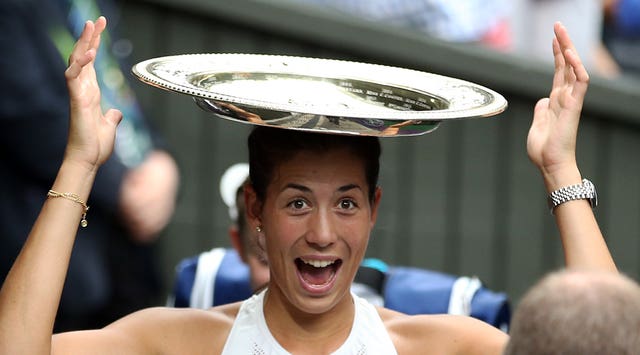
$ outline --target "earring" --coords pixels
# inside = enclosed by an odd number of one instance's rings
[[[256,228],[255,228],[257,233],[261,233],[262,231],[262,230],[261,226],[256,226]]]

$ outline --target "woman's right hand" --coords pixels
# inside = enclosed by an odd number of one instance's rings
[[[106,26],[106,20],[103,16],[94,22],[88,21],[69,58],[69,66],[65,72],[65,76],[70,97],[70,126],[68,140],[65,155],[65,161],[83,165],[90,171],[94,171],[107,160],[113,150],[116,128],[122,117],[121,112],[115,109],[109,109],[104,115],[100,103],[100,90],[98,86],[94,64],[102,33]]]

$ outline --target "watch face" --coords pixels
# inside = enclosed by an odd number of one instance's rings
[[[583,185],[587,190],[588,194],[592,197],[588,198],[592,208],[595,208],[598,204],[598,200],[597,193],[595,187],[595,185],[590,181],[586,179],[583,179]]]

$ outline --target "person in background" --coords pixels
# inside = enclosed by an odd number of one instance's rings
[[[590,73],[606,78],[614,79],[620,76],[620,68],[605,46],[602,39],[603,21],[603,0],[516,0],[509,3],[511,16],[510,21],[514,36],[512,51],[513,54],[552,64],[552,59],[547,54],[548,45],[554,34],[549,30],[555,22],[560,21],[572,34],[572,40],[577,50],[581,55],[583,64]]]
[[[229,237],[232,248],[217,247],[199,254],[182,259],[176,266],[175,277],[172,294],[168,297],[167,306],[174,307],[189,307],[205,309],[218,305],[240,301],[249,297],[255,292],[266,286],[269,280],[269,267],[263,250],[257,243],[256,235],[251,229],[247,228],[242,187],[248,176],[249,165],[245,163],[238,163],[229,167],[222,176],[219,185],[221,197],[228,208],[230,223],[228,230]]]
[[[89,204],[91,208],[90,228],[80,230],[71,259],[55,327],[59,331],[102,327],[129,313],[161,302],[162,290],[154,243],[172,216],[177,192],[179,176],[176,163],[159,136],[152,130],[136,101],[127,81],[128,69],[122,70],[119,62],[126,46],[111,31],[102,35],[103,47],[99,52],[95,67],[102,90],[102,104],[120,108],[124,114],[113,155],[100,169]],[[0,280],[4,280],[21,248],[62,161],[69,128],[69,97],[66,87],[64,73],[68,56],[88,17],[93,13],[112,12],[116,9],[111,1],[49,0],[3,0],[0,4],[0,130],[4,133],[0,143],[0,183],[2,190],[0,205]]]
[[[461,0],[455,1],[437,0],[298,0],[296,1],[310,3],[328,9],[350,14],[371,21],[375,21],[382,25],[392,26],[420,33],[439,40],[456,43],[476,43],[496,50],[507,51],[512,47],[512,31],[509,22],[509,3],[503,0]]]
[[[603,38],[604,43],[616,62],[618,63],[624,76],[630,76],[636,79],[640,79],[640,45],[640,0],[604,0],[604,15]]]
[[[640,327],[640,286],[633,280],[621,274],[616,273],[578,270],[561,270],[547,275],[529,290],[524,296],[515,311],[510,332],[510,338],[504,355],[535,355],[539,354],[588,355],[614,354],[619,355],[630,355],[637,354],[640,348],[640,338],[638,334]]]

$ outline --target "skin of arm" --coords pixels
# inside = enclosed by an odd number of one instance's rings
[[[83,208],[77,203],[64,198],[55,198],[46,200],[23,248],[6,279],[0,293],[0,353],[50,354],[51,333],[79,221]],[[106,19],[100,18],[94,23],[88,22],[69,59],[69,66],[65,73],[70,97],[70,131],[63,161],[52,189],[61,192],[76,193],[82,201],[87,201],[98,167],[107,160],[113,149],[116,127],[123,115],[117,110],[110,110],[103,115],[100,106],[100,92],[95,79],[95,72],[92,65],[99,44],[100,36],[106,25]]]
[[[500,355],[505,347],[509,336],[493,326],[471,317],[450,315],[421,315],[409,316],[387,309],[379,309],[379,313],[399,354],[448,354],[485,355],[489,354]]]
[[[527,151],[530,159],[541,172],[548,193],[564,186],[580,183],[582,178],[577,165],[575,154],[578,125],[584,98],[589,82],[589,77],[568,35],[565,27],[558,23],[554,25],[555,36],[553,46],[555,70],[550,96],[539,101],[535,107],[533,120],[527,140]],[[506,334],[482,322],[464,317],[444,315],[440,316],[417,316],[409,317],[381,309],[380,313],[399,353],[495,354],[501,354],[509,338]],[[576,268],[618,271],[605,243],[590,205],[586,200],[576,200],[562,204],[555,209],[555,217],[563,245],[567,268]]]
[[[215,310],[205,310],[186,308],[151,308],[139,311],[123,318],[100,330],[93,330],[63,333],[54,335],[52,341],[52,354],[80,354],[87,353],[87,349],[91,349],[91,354],[137,354],[141,355],[154,354],[209,354],[213,355],[222,353],[223,348],[238,310],[239,303],[219,307]]]
[[[154,308],[136,312],[100,330],[81,331],[52,335],[53,326],[72,249],[83,209],[79,203],[61,197],[47,199],[22,249],[0,291],[0,354],[60,354],[87,353],[88,348],[92,354],[148,354],[181,353],[217,354],[221,352],[240,304],[224,306],[212,311]],[[70,128],[64,159],[51,190],[76,193],[82,201],[87,201],[98,169],[112,153],[117,126],[123,116],[118,110],[109,110],[103,114],[100,105],[100,92],[96,79],[93,63],[100,40],[100,35],[106,26],[106,19],[101,17],[94,22],[88,21],[71,55],[65,75],[70,96]]]

